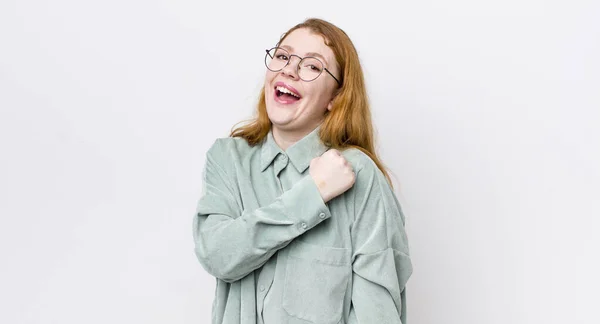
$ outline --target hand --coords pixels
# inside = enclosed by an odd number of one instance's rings
[[[330,149],[322,155],[311,160],[309,172],[315,182],[324,201],[326,202],[343,193],[353,186],[355,179],[355,174],[352,167],[348,161],[342,156],[341,152],[335,149]]]

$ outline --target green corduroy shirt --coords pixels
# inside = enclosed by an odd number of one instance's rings
[[[401,324],[406,324],[406,284],[413,271],[404,223],[405,219],[398,200],[383,174],[369,157],[358,149],[351,148],[341,152],[356,172],[356,180],[352,188],[325,204],[309,171],[310,161],[329,149],[319,140],[318,127],[284,151],[275,142],[271,131],[261,144],[249,146],[243,138],[218,138],[208,150],[203,171],[203,188],[193,220],[193,234],[196,255],[203,268],[216,279],[215,298],[212,307],[212,324]]]

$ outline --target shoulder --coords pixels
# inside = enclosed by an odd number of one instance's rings
[[[346,159],[353,167],[354,171],[357,175],[361,173],[370,175],[371,176],[375,175],[379,175],[383,177],[383,173],[379,169],[377,165],[371,158],[371,157],[359,149],[352,147],[346,149],[342,151],[342,154]]]
[[[208,154],[216,158],[221,158],[231,156],[232,154],[238,156],[242,156],[253,151],[258,149],[261,145],[251,146],[249,145],[246,140],[240,137],[220,137],[215,139],[211,145],[208,150]]]
[[[387,178],[382,171],[369,155],[357,148],[348,148],[342,152],[342,154],[352,166],[356,176],[352,190],[361,193],[378,196],[392,194],[393,190]]]
[[[384,174],[370,156],[359,149],[355,148],[350,148],[345,150],[342,154],[353,166],[356,176],[354,185],[347,191],[356,206],[366,205],[381,204],[385,207],[387,211],[394,215],[399,214],[403,225],[404,217],[400,203],[392,187]]]

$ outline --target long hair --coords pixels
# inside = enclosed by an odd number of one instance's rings
[[[290,33],[299,28],[306,28],[319,35],[323,36],[326,45],[332,49],[341,72],[341,85],[334,95],[331,111],[326,111],[324,120],[320,129],[319,136],[322,142],[331,148],[342,150],[353,147],[362,151],[372,159],[384,175],[393,189],[393,184],[385,167],[375,153],[373,128],[370,108],[363,73],[357,51],[347,34],[340,28],[322,19],[310,18],[292,28],[282,35],[277,45],[281,44]],[[266,108],[265,90],[263,86],[260,92],[256,118],[250,119],[248,124],[232,129],[230,137],[242,137],[251,145],[255,145],[263,141],[268,134],[272,126]]]

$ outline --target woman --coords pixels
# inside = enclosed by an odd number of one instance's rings
[[[406,283],[413,272],[401,208],[393,192],[388,175],[374,151],[372,126],[363,75],[356,50],[347,35],[339,28],[323,20],[309,19],[285,33],[275,48],[266,51],[265,62],[267,69],[264,87],[261,91],[257,117],[251,123],[233,130],[230,137],[217,139],[207,152],[204,173],[204,187],[194,220],[195,253],[204,269],[216,278],[216,294],[212,310],[212,323],[251,323],[268,324],[323,323],[327,324],[344,323],[380,324],[406,323]]]

